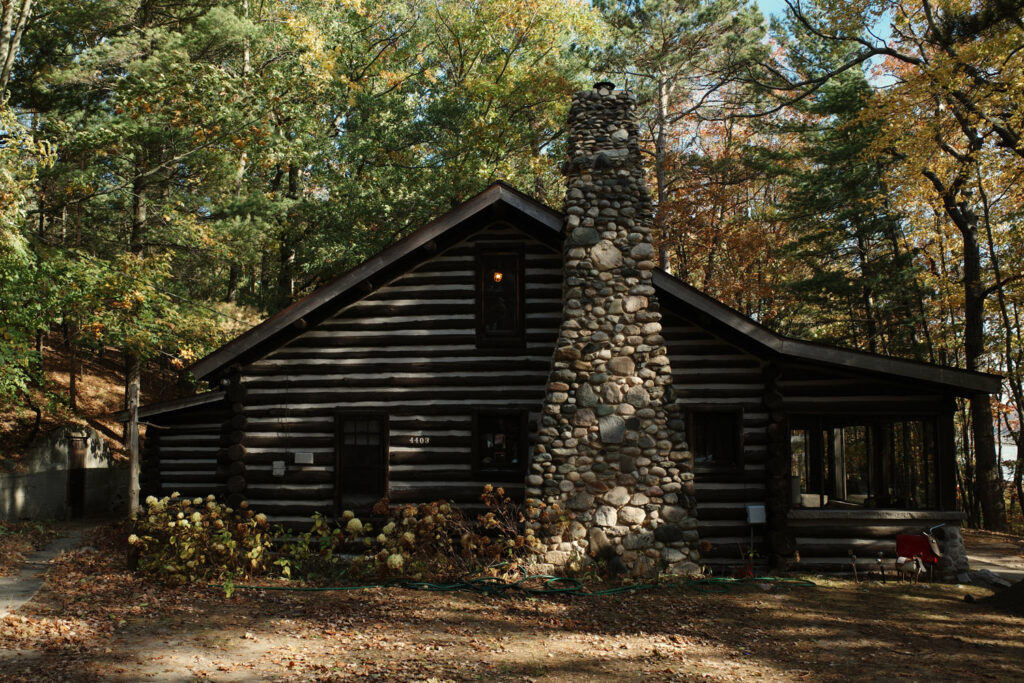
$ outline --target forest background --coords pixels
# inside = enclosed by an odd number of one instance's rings
[[[773,18],[747,0],[133,0],[0,0],[0,406],[38,424],[44,413],[76,415],[81,360],[114,348],[124,364],[126,400],[137,402],[143,370],[152,365],[182,369],[223,342],[501,178],[557,208],[562,200],[563,125],[571,93],[606,78],[637,94],[662,267],[759,322],[786,334],[901,357],[999,373],[1006,377],[1002,396],[973,396],[958,406],[959,492],[970,523],[1001,531],[1021,516],[1023,457],[1002,459],[1002,443],[1020,446],[1024,393],[1024,234],[1021,175],[1024,170],[1024,3],[1019,0],[786,0]],[[70,360],[68,381],[58,391],[48,373],[44,339],[56,337]]]

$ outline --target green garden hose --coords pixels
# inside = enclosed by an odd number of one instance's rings
[[[723,593],[731,591],[737,586],[748,584],[773,584],[812,588],[818,585],[808,580],[768,576],[741,578],[713,577],[688,579],[669,583],[647,583],[629,584],[589,592],[579,579],[549,575],[529,575],[515,581],[509,581],[496,577],[470,575],[456,582],[441,583],[399,578],[382,582],[347,586],[333,586],[235,585],[234,589],[278,591],[313,592],[359,590],[377,588],[396,587],[434,592],[466,591],[504,597],[516,594],[535,596],[548,595],[580,595],[590,597],[609,596],[629,592],[659,588],[686,587],[707,593]],[[532,581],[542,581],[542,587],[532,587],[525,584]],[[211,583],[210,587],[221,589],[225,587]]]

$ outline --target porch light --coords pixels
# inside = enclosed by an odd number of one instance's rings
[[[494,283],[498,283],[500,284],[503,280],[503,272],[495,270],[492,274],[492,278]]]

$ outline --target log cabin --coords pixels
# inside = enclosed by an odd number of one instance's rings
[[[565,211],[559,212],[500,181],[197,362],[190,370],[210,389],[192,397],[142,407],[138,415],[147,427],[141,475],[145,494],[219,495],[236,502],[244,499],[277,522],[301,526],[315,512],[334,517],[346,509],[365,510],[383,496],[396,503],[446,499],[472,507],[485,483],[501,485],[516,498],[559,502],[576,520],[565,537],[552,539],[547,560],[556,565],[573,550],[618,557],[639,574],[659,564],[688,572],[697,564],[720,570],[745,560],[826,570],[849,568],[851,553],[868,563],[880,552],[892,556],[896,534],[943,524],[958,528],[954,424],[955,398],[1000,391],[1000,377],[845,349],[781,336],[653,265],[649,200],[644,189],[630,95],[604,82],[573,97]]]

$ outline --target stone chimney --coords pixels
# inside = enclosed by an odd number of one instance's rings
[[[697,573],[699,559],[691,456],[684,442],[684,425],[674,397],[670,364],[661,329],[659,307],[652,282],[655,254],[651,234],[653,206],[646,188],[638,144],[633,95],[604,82],[574,95],[569,116],[569,161],[563,168],[568,182],[565,202],[563,315],[536,443],[527,476],[526,497],[562,506],[572,519],[566,532],[547,536],[546,562],[558,566],[583,553],[606,561],[613,572],[648,575],[660,570],[681,574]]]

